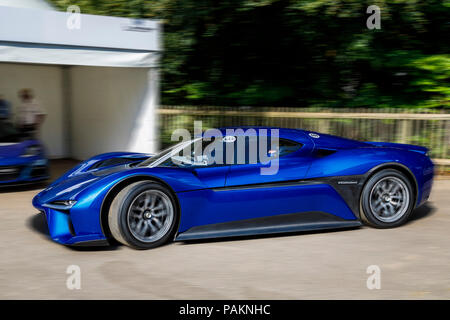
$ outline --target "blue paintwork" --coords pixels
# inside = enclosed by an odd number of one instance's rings
[[[433,176],[433,164],[429,158],[425,155],[414,151],[406,151],[400,148],[368,147],[354,149],[347,149],[318,160],[314,161],[308,173],[307,178],[327,177],[353,175],[361,175],[378,166],[387,163],[399,164],[407,167],[415,177],[418,189],[417,205],[422,204],[428,197],[431,191],[431,187]]]
[[[302,185],[286,187],[273,187],[237,190],[216,190],[206,189],[178,194],[183,214],[180,222],[179,233],[183,232],[195,226],[263,217],[273,215],[303,212],[321,211],[339,216],[344,219],[351,220],[357,219],[347,205],[334,189],[326,184],[316,184],[314,185]]]
[[[87,160],[82,162],[64,174],[62,176],[52,183],[52,185],[58,184],[64,180],[68,178],[88,172],[93,172],[101,170],[108,168],[109,167],[103,167],[98,169],[90,170],[90,168],[99,162],[110,159],[115,158],[125,158],[130,159],[130,163],[133,162],[131,159],[136,159],[136,161],[140,161],[147,158],[151,156],[151,154],[147,154],[126,152],[112,152],[110,153],[106,153],[95,156]]]
[[[433,175],[433,165],[426,153],[426,148],[416,146],[373,142],[367,143],[326,135],[293,129],[268,128],[270,135],[270,129],[279,129],[280,138],[288,139],[302,143],[302,148],[280,159],[278,173],[274,175],[259,175],[260,165],[227,165],[191,168],[166,167],[158,166],[153,168],[130,166],[126,164],[91,170],[91,166],[99,161],[120,157],[139,159],[145,158],[150,155],[127,153],[113,153],[100,155],[85,161],[68,172],[33,199],[33,205],[46,214],[52,239],[62,244],[72,244],[97,240],[105,240],[100,216],[103,203],[110,190],[120,182],[130,178],[155,179],[169,187],[177,197],[180,209],[179,234],[195,226],[300,212],[321,211],[334,215],[346,220],[354,220],[358,219],[341,196],[327,183],[275,185],[269,183],[294,181],[336,176],[363,175],[383,164],[400,165],[412,173],[416,181],[418,189],[417,206],[426,201],[431,190]],[[67,212],[58,211],[42,206],[57,200],[77,200],[76,204]],[[315,152],[318,148],[336,150],[333,154],[322,158],[316,157]],[[256,187],[248,186],[253,184],[267,184]],[[73,227],[72,234],[69,226],[69,221]],[[222,130],[225,135],[227,127]]]
[[[0,186],[8,186],[17,184],[37,182],[48,179],[48,173],[33,177],[32,172],[34,168],[48,167],[48,162],[43,145],[38,140],[27,140],[25,141],[16,143],[4,144],[0,143],[0,169],[7,167],[8,168],[19,168],[20,171],[17,177],[13,179],[2,179],[0,173]],[[32,146],[40,146],[42,152],[36,156],[24,157],[26,149]]]

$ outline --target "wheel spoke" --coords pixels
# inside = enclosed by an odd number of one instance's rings
[[[151,223],[150,219],[147,223],[147,224],[150,228],[152,233],[155,233],[159,230]]]
[[[400,185],[399,184],[395,184],[395,186],[394,184],[392,189],[391,187],[390,194],[392,194],[392,195],[396,194],[396,192],[400,189]]]
[[[381,203],[381,207],[383,208],[385,213],[388,211],[387,204],[385,203]]]
[[[144,222],[142,225],[141,232],[141,234],[145,236],[146,233],[148,229],[148,224]]]
[[[142,227],[144,223],[144,220],[141,219],[141,221],[140,219],[136,226],[136,230],[139,232],[141,232]]]
[[[160,229],[161,228],[163,224],[158,218],[154,218],[153,221],[153,223],[154,221],[157,227],[158,228]]]
[[[136,219],[140,219],[142,214],[138,212],[131,212],[130,214],[132,218]]]
[[[163,210],[159,212],[153,212],[152,216],[157,218],[161,218],[165,216],[166,214],[167,213]]]
[[[395,214],[395,210],[393,206],[390,204],[388,204],[387,207],[390,215],[394,215]]]
[[[151,201],[152,196],[148,193],[145,194],[144,202],[144,206],[142,206],[146,209],[149,208],[149,205]]]
[[[154,208],[157,200],[157,197],[155,196],[153,196],[152,199],[150,206],[150,208]]]
[[[383,205],[383,204],[380,199],[375,205],[373,209],[378,212],[380,209],[380,208],[384,208]]]

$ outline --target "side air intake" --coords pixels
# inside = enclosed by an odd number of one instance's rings
[[[333,154],[337,151],[336,150],[328,149],[317,149],[315,152],[315,156],[319,158],[325,157]]]

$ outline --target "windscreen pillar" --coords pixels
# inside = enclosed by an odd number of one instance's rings
[[[64,149],[63,152],[66,157],[72,155],[72,146],[71,148],[72,141],[72,137],[71,133],[72,127],[72,116],[71,111],[72,105],[71,74],[70,76],[71,68],[72,67],[64,65],[62,68],[62,99],[63,97],[62,106],[62,123],[63,133],[62,131]]]

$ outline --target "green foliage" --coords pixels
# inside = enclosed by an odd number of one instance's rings
[[[448,40],[450,13],[448,0],[398,0],[394,1],[378,0],[369,1],[353,0],[125,0],[51,0],[59,9],[64,10],[71,4],[79,5],[83,13],[140,18],[159,18],[164,24],[164,53],[162,63],[162,102],[168,104],[254,105],[340,107],[426,107],[449,108],[449,44]],[[377,4],[381,9],[381,30],[366,29],[367,6]]]
[[[416,88],[421,92],[429,93],[429,98],[424,103],[426,107],[437,107],[441,106],[450,107],[450,88],[449,84],[450,80],[450,55],[432,55],[426,57],[418,58],[410,62],[410,64],[415,70],[415,80],[411,82],[412,87]]]

